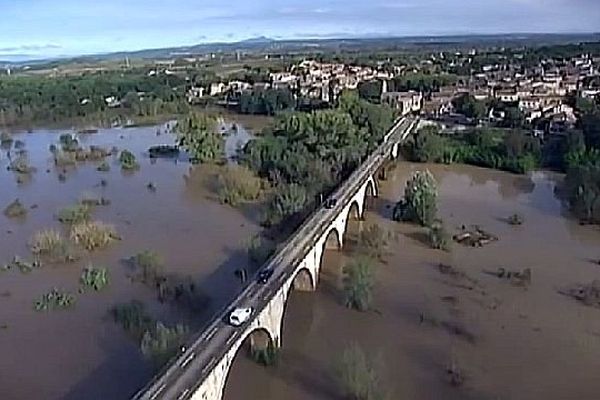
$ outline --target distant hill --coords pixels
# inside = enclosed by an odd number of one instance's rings
[[[59,59],[63,61],[77,60],[87,62],[122,59],[126,57],[133,59],[167,59],[177,57],[236,51],[264,53],[275,53],[307,51],[344,50],[359,50],[363,48],[371,50],[383,49],[422,48],[447,48],[473,46],[491,46],[544,45],[563,44],[600,41],[600,33],[580,34],[516,34],[478,35],[433,36],[395,37],[361,37],[317,39],[277,40],[262,36],[235,42],[207,43],[196,45],[103,54],[87,55]],[[23,60],[24,55],[18,59],[0,61],[0,65],[15,65],[33,64],[58,60]]]

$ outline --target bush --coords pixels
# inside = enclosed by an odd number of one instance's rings
[[[34,301],[34,309],[37,311],[47,311],[57,309],[64,309],[69,308],[74,305],[75,301],[75,297],[71,294],[54,288],[49,292],[41,296]]]
[[[306,189],[302,186],[295,184],[290,184],[288,185],[281,185],[276,188],[277,192],[271,200],[268,206],[264,223],[268,226],[276,225],[285,219],[303,210],[308,201]]]
[[[362,257],[350,263],[343,268],[343,277],[345,300],[346,307],[361,311],[365,311],[369,309],[372,302],[372,291],[375,279],[374,265],[371,259]]]
[[[437,184],[432,174],[428,171],[417,171],[411,176],[406,185],[404,198],[399,201],[394,209],[393,216],[394,220],[399,221],[409,221],[418,223],[423,226],[429,226],[434,222],[437,212]]]
[[[141,340],[142,337],[147,330],[151,329],[154,324],[154,322],[150,316],[145,312],[143,303],[134,300],[129,303],[119,304],[115,306],[111,309],[111,313],[115,322],[122,326],[122,328],[137,340]]]
[[[51,261],[59,262],[74,261],[75,257],[68,243],[61,235],[58,231],[48,229],[50,230],[43,230],[35,233],[29,244],[33,254],[47,258]]]
[[[90,288],[96,291],[102,290],[109,283],[108,272],[106,268],[96,268],[90,265],[82,271],[80,279],[81,284],[86,288]]]
[[[19,174],[30,174],[36,171],[36,169],[28,164],[29,162],[26,156],[21,155],[16,158],[12,160],[9,166],[9,170]]]
[[[362,400],[381,400],[385,397],[382,391],[382,386],[375,367],[375,362],[369,358],[362,348],[355,344],[351,344],[337,358],[335,364],[335,370],[338,384],[343,395],[349,399]]]
[[[101,222],[91,222],[87,221],[73,225],[70,232],[70,238],[77,244],[90,251],[107,246],[114,240],[119,238],[113,226],[105,224]]]
[[[444,226],[443,221],[439,220],[435,220],[432,224],[428,229],[428,237],[430,245],[433,249],[437,249],[447,251],[450,249],[450,235],[446,230]]]
[[[524,219],[523,216],[517,213],[513,213],[515,214],[510,215],[507,219],[508,224],[513,225],[521,225],[524,223]]]
[[[59,167],[63,167],[76,165],[77,160],[75,154],[71,152],[59,151],[58,151],[54,153],[54,162],[55,166]]]
[[[376,224],[371,224],[359,233],[358,242],[358,250],[363,253],[371,257],[379,259],[383,258],[392,238],[392,233],[382,228]]]
[[[252,201],[258,199],[261,193],[262,185],[261,179],[255,176],[248,168],[235,165],[223,167],[218,176],[217,187],[217,191],[219,198],[222,203],[226,203],[235,206],[242,202]]]
[[[123,150],[120,155],[119,157],[119,161],[123,170],[126,170],[131,171],[139,169],[139,164],[137,163],[135,155],[131,152],[127,150]]]
[[[263,265],[271,256],[275,251],[276,247],[274,242],[257,235],[252,237],[249,241],[247,245],[247,251],[249,260],[251,264],[257,267]]]
[[[84,222],[89,221],[91,217],[91,210],[85,205],[81,204],[77,204],[72,206],[66,207],[62,209],[58,212],[57,218],[61,223],[70,224],[78,224]]]
[[[6,207],[3,212],[6,217],[11,218],[15,218],[22,217],[26,216],[28,211],[20,201],[19,199],[16,199]]]
[[[216,119],[205,114],[192,113],[177,122],[176,129],[180,145],[187,151],[194,162],[207,163],[219,161],[223,156],[225,143],[222,135],[216,131]]]
[[[110,170],[110,165],[107,161],[103,161],[99,166],[98,164],[97,171],[102,172],[109,172]]]
[[[141,269],[141,277],[143,282],[149,284],[154,284],[159,277],[163,277],[164,261],[161,256],[157,252],[150,250],[144,250],[131,258],[131,261],[135,267]]]
[[[152,328],[146,331],[143,336],[140,344],[140,348],[143,354],[147,357],[153,358],[156,362],[161,363],[165,362],[178,352],[180,348],[185,342],[189,329],[180,323],[173,327],[168,327],[159,322]]]

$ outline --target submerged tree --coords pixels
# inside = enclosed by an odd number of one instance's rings
[[[566,175],[565,182],[566,194],[572,211],[580,220],[590,223],[600,223],[600,166],[580,166],[582,167],[571,168]]]
[[[372,259],[362,257],[355,260],[343,268],[344,278],[343,277],[345,300],[345,305],[350,308],[360,311],[365,311],[369,309],[372,302],[372,292],[375,278],[374,265]]]
[[[335,361],[335,371],[338,384],[342,393],[346,398],[356,400],[381,400],[385,397],[377,371],[376,364],[358,344],[353,343],[342,352]]]
[[[415,222],[423,226],[430,226],[435,220],[437,213],[437,184],[432,174],[428,171],[416,171],[407,182],[404,198],[399,201],[394,209],[393,216],[394,220],[399,221],[410,221]]]
[[[195,113],[190,113],[188,116],[178,121],[176,128],[180,145],[187,151],[195,162],[206,163],[219,161],[224,156],[224,140],[222,135],[217,132],[217,122],[213,117],[205,114]]]

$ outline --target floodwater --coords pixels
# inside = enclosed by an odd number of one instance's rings
[[[340,299],[340,267],[350,259],[348,251],[326,251],[321,284],[315,293],[293,292],[284,315],[283,346],[278,366],[262,368],[243,355],[238,355],[226,385],[225,400],[250,399],[272,400],[341,399],[332,371],[335,359],[348,344],[357,343],[374,358],[388,399],[599,399],[600,387],[597,372],[600,366],[600,312],[558,292],[566,287],[600,278],[600,267],[594,262],[600,258],[600,230],[596,227],[583,227],[568,219],[561,203],[554,195],[561,176],[545,172],[536,172],[527,177],[465,166],[448,166],[400,163],[381,186],[382,192],[369,211],[364,222],[351,222],[350,230],[355,232],[374,222],[398,234],[384,263],[378,266],[373,307],[375,311],[361,313],[344,308]],[[499,237],[499,241],[480,248],[467,247],[454,243],[450,253],[431,249],[423,243],[424,231],[416,226],[391,221],[392,206],[402,196],[404,184],[412,170],[429,168],[438,181],[440,193],[440,213],[452,234],[462,226],[476,224]],[[530,287],[517,287],[491,273],[501,267],[517,271],[531,267],[532,281]],[[461,372],[465,382],[459,386],[451,385],[447,369],[452,366]],[[440,262],[460,269],[465,274],[455,277],[440,273],[437,267]],[[520,226],[510,226],[505,219],[513,213],[520,213],[526,221]]]
[[[150,379],[156,367],[143,357],[136,342],[114,323],[108,313],[112,306],[135,299],[143,301],[152,316],[169,323],[183,322],[197,328],[238,289],[240,284],[234,274],[235,269],[246,264],[245,241],[260,230],[250,208],[242,211],[221,205],[212,199],[202,180],[214,172],[210,167],[190,165],[184,158],[151,160],[145,152],[151,145],[175,143],[175,137],[162,126],[136,128],[106,129],[94,134],[80,134],[78,138],[83,146],[96,145],[130,150],[136,155],[141,167],[137,172],[125,173],[120,170],[117,157],[110,157],[111,172],[96,171],[97,163],[83,163],[66,171],[66,181],[59,182],[59,171],[54,167],[49,146],[58,143],[61,131],[36,130],[30,133],[15,133],[13,138],[24,142],[31,165],[37,168],[31,179],[19,184],[7,168],[9,161],[6,148],[0,154],[0,209],[17,198],[29,209],[26,219],[9,219],[0,213],[0,264],[10,261],[15,255],[31,259],[27,244],[34,232],[48,228],[63,229],[55,217],[59,209],[76,203],[85,193],[108,198],[112,204],[94,209],[94,219],[113,224],[122,238],[107,249],[84,255],[80,261],[66,265],[47,265],[26,275],[14,269],[0,274],[0,400],[40,399],[127,399]],[[156,250],[164,257],[167,273],[184,278],[191,277],[212,300],[205,312],[192,313],[168,304],[159,304],[155,290],[131,281],[131,271],[123,260],[145,249]],[[76,293],[76,304],[73,309],[38,312],[33,311],[33,300],[54,287]],[[78,294],[79,278],[83,267],[90,263],[108,268],[111,284],[102,292]],[[251,135],[237,122],[237,133],[228,135],[226,149],[231,152]],[[156,192],[146,188],[149,181],[155,185]]]

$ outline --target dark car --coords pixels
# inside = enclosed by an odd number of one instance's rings
[[[327,199],[325,203],[325,208],[330,209],[334,208],[337,204],[337,199],[335,198],[329,198],[331,199]]]
[[[263,284],[267,283],[267,282],[272,275],[273,275],[274,271],[272,268],[268,268],[259,272],[258,277],[258,282]]]

